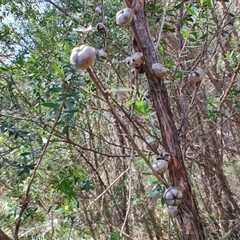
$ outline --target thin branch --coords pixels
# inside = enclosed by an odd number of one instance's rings
[[[234,73],[232,77],[228,88],[225,92],[221,98],[221,100],[219,104],[218,110],[220,110],[227,97],[228,96],[230,91],[232,88],[234,84],[239,71],[240,71],[240,64],[239,64],[236,71]]]
[[[128,172],[129,168],[128,168],[120,174],[106,189],[96,198],[90,203],[90,206],[105,194],[118,180],[127,172]]]
[[[62,103],[62,105],[59,111],[59,113],[54,123],[50,132],[46,143],[38,160],[33,171],[32,175],[27,188],[24,201],[21,207],[21,211],[20,211],[18,219],[15,227],[14,238],[16,240],[18,240],[18,234],[21,222],[21,219],[23,214],[27,207],[30,200],[30,193],[31,187],[35,178],[40,165],[47,151],[51,141],[50,141],[54,131],[61,116],[61,114],[65,104],[64,103],[67,97],[67,95],[66,95]]]
[[[120,233],[120,230],[113,225],[112,224],[109,220],[102,212],[100,208],[97,203],[98,202],[94,202],[94,204],[97,209],[102,216],[106,221],[111,228]],[[127,236],[127,239],[133,240],[133,238],[124,232],[121,234],[124,235],[126,238]]]
[[[160,182],[167,188],[169,187],[169,184],[155,171],[150,162],[139,148],[129,133],[126,124],[123,123],[109,99],[109,92],[103,85],[101,81],[98,77],[93,70],[94,69],[89,68],[87,70],[91,78],[96,86],[102,94],[104,97],[112,113],[116,120],[119,124],[124,132],[126,137],[130,142],[139,155],[140,156],[142,157],[149,167],[153,172]]]
[[[164,10],[162,19],[160,28],[158,38],[157,43],[155,47],[156,52],[157,51],[160,44],[160,43],[162,36],[162,32],[164,25],[166,17],[166,11],[168,6],[167,2],[164,7]]]
[[[224,240],[228,238],[233,232],[234,231],[239,227],[240,227],[240,221],[239,223],[229,230],[225,235],[220,238],[220,240]]]
[[[66,16],[69,16],[70,18],[70,14],[68,13],[62,8],[54,3],[50,0],[46,0],[47,2],[51,4],[55,7]]]
[[[132,150],[131,155],[132,155],[130,159],[129,163],[128,167],[129,166],[127,170],[129,170],[129,188],[128,186],[129,190],[128,197],[127,208],[123,224],[121,228],[120,236],[122,236],[124,229],[125,226],[127,222],[131,207],[132,190],[132,164],[134,156],[134,150],[132,147]]]

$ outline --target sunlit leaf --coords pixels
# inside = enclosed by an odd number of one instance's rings
[[[54,64],[53,67],[57,73],[58,73],[60,77],[65,78],[65,76],[64,72],[58,65]]]
[[[111,88],[110,92],[130,92],[134,90],[130,88],[117,87],[119,88]]]
[[[186,7],[189,14],[194,15],[192,16],[197,16],[197,14],[192,8],[188,7]]]
[[[189,36],[189,32],[187,30],[183,29],[182,28],[181,32],[184,37],[188,38]]]
[[[86,28],[82,26],[80,26],[76,28],[73,29],[73,31],[85,33],[91,31],[93,28],[91,24],[90,26],[89,26]]]

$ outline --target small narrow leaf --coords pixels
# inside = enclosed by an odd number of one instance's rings
[[[204,40],[208,37],[208,33],[207,33],[205,34],[204,34],[198,39],[203,40]]]
[[[61,106],[60,105],[56,103],[46,102],[41,104],[43,105],[42,106],[48,107],[51,108],[57,109]]]
[[[194,16],[197,16],[197,14],[192,8],[188,7],[187,8],[188,13]]]
[[[25,153],[21,153],[20,156],[26,156],[32,154],[29,152],[23,152]]]
[[[4,125],[1,125],[0,130],[1,128],[1,133],[4,133],[5,129]]]
[[[164,206],[166,202],[163,196],[161,199],[161,205]]]
[[[55,92],[63,92],[64,90],[64,88],[60,87],[53,87],[48,89],[50,90],[48,91]]]
[[[208,8],[210,8],[212,4],[212,0],[206,0],[202,1],[205,3],[203,6],[207,5]]]
[[[78,112],[78,109],[66,109],[62,112],[65,113],[74,113]]]
[[[189,36],[189,32],[183,29],[182,28],[181,32],[184,37],[188,38]]]
[[[69,127],[70,126],[64,126],[63,130],[62,131],[63,134],[67,134]]]
[[[56,72],[58,73],[60,77],[65,78],[65,76],[64,72],[59,66],[55,65],[53,67]]]

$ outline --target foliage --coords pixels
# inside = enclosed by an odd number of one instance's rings
[[[32,1],[1,1],[0,64],[0,130],[0,187],[0,227],[12,237],[18,220],[21,215],[19,234],[20,239],[166,239],[169,233],[173,239],[180,239],[180,233],[174,219],[169,219],[163,198],[164,187],[152,173],[147,164],[135,149],[131,138],[144,156],[153,162],[159,152],[164,151],[161,141],[162,137],[149,91],[146,76],[136,69],[133,73],[123,61],[133,50],[131,28],[116,26],[115,15],[124,5],[123,1],[104,1],[104,19],[95,13],[95,9],[100,3],[96,1],[49,1],[30,0]],[[240,176],[239,159],[239,92],[239,7],[236,0],[229,2],[212,0],[192,1],[153,1],[146,1],[146,15],[153,42],[157,47],[157,52],[162,63],[168,67],[168,76],[164,81],[168,90],[170,103],[176,126],[179,127],[179,140],[183,151],[184,161],[196,200],[207,239],[219,239],[231,230],[231,239],[238,239],[240,235],[234,228],[239,222],[239,201],[240,193],[237,185]],[[86,71],[78,71],[69,65],[69,56],[72,48],[83,43],[88,44],[97,49],[105,49],[109,55],[107,60],[97,59],[93,69],[103,85],[111,95],[111,105],[129,132],[129,137],[125,135],[112,110],[94,84]],[[191,71],[200,68],[205,69],[206,75],[200,86],[193,86],[187,80],[187,74]],[[147,142],[149,138],[159,139],[160,146],[157,152],[150,151]],[[96,29],[96,23],[106,21],[107,34],[101,34]],[[27,199],[28,203],[22,217],[20,212]]]

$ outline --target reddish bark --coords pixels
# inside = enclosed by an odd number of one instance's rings
[[[0,240],[13,240],[9,237],[8,237],[0,228]]]
[[[184,239],[198,240],[205,239],[201,223],[198,214],[198,210],[194,200],[184,163],[178,138],[177,130],[175,125],[170,107],[167,90],[163,80],[155,77],[151,69],[152,64],[159,62],[153,43],[150,36],[148,26],[145,15],[145,0],[125,0],[126,5],[134,11],[134,17],[131,26],[133,33],[138,45],[139,50],[143,53],[145,61],[145,70],[149,85],[150,93],[156,112],[161,129],[163,143],[165,150],[170,152],[172,156],[173,162],[170,167],[170,174],[172,185],[180,188],[184,195],[184,201],[181,207],[180,216],[178,219],[178,223]]]

